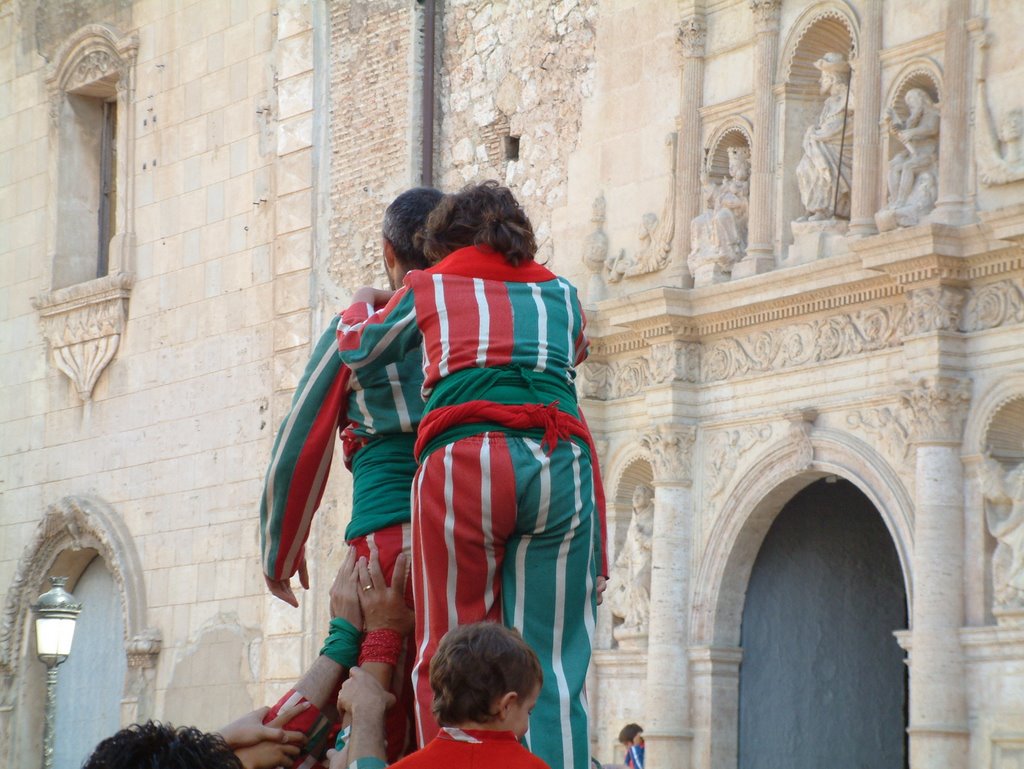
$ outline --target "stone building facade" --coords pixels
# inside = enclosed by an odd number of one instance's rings
[[[82,0],[57,6],[38,0],[0,0],[0,586],[0,761],[11,768],[34,765],[40,750],[43,671],[32,652],[31,604],[51,573],[65,573],[106,619],[83,627],[58,690],[58,754],[73,764],[111,724],[155,717],[212,727],[281,693],[318,651],[351,488],[345,471],[334,470],[310,545],[313,589],[296,611],[266,596],[258,559],[257,505],[273,435],[318,332],[360,283],[380,281],[378,219],[390,197],[428,175],[447,190],[472,179],[497,178],[513,186],[537,226],[543,259],[583,288],[593,348],[578,383],[600,453],[610,506],[614,597],[600,610],[590,685],[594,754],[605,762],[619,759],[615,736],[627,720],[644,724],[650,767],[819,766],[1024,767],[1024,171],[1018,2],[968,0],[524,0],[520,2],[377,0]],[[113,646],[104,686],[81,708],[90,665]]]

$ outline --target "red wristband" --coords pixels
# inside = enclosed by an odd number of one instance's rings
[[[397,631],[385,628],[367,632],[361,646],[358,664],[362,665],[369,662],[387,664],[396,667],[401,648],[402,638]]]

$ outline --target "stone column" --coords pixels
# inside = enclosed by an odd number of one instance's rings
[[[968,732],[964,661],[958,635],[964,619],[964,504],[960,447],[969,398],[969,382],[945,376],[921,379],[913,388],[900,394],[911,423],[911,439],[916,446],[913,593],[911,617],[911,656],[909,682],[910,769],[967,769]]]
[[[877,232],[873,215],[880,207],[879,195],[880,137],[879,124],[880,110],[880,53],[882,38],[881,0],[866,0],[863,4],[860,42],[854,68],[854,147],[850,233],[855,236],[866,236]]]
[[[692,769],[717,769],[730,766],[735,767],[738,753],[738,732],[736,727],[738,710],[739,670],[743,651],[737,647],[700,646],[690,648],[688,654],[690,660],[692,676],[691,686],[692,692],[693,734]]]
[[[701,193],[700,175],[703,158],[699,109],[702,103],[706,28],[703,14],[694,14],[684,19],[678,30],[678,40],[682,57],[680,105],[680,113],[678,123],[678,178],[677,213],[676,218],[681,261],[684,265],[692,245],[689,240],[689,224],[700,213],[701,205],[700,197]],[[691,287],[692,281],[684,278],[684,287]]]
[[[780,0],[750,0],[750,6],[754,15],[756,35],[753,78],[755,99],[748,232],[748,244],[746,257],[734,266],[732,274],[734,279],[768,271],[774,268],[774,241],[772,207],[774,171],[773,167],[775,134],[774,125],[775,100],[773,89],[778,54],[779,36]]]
[[[687,677],[687,643],[689,604],[692,508],[691,491],[691,456],[696,430],[692,425],[662,424],[640,440],[651,460],[655,493],[652,547],[652,561],[644,733],[646,745],[646,765],[654,769],[688,769],[690,765],[689,689]]]
[[[939,166],[939,194],[933,217],[933,221],[954,225],[964,224],[974,220],[974,212],[968,209],[968,164],[965,157],[965,148],[969,147],[968,113],[970,108],[969,91],[969,43],[967,25],[969,13],[969,0],[949,0],[947,4],[944,57],[943,90],[941,97],[940,147]]]

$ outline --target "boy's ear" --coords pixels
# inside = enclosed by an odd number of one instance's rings
[[[509,707],[518,701],[518,693],[514,691],[510,691],[501,696],[498,700],[496,709],[499,720],[503,720],[508,714]]]
[[[388,269],[393,269],[396,262],[396,255],[394,247],[388,239],[384,238],[383,241],[383,250],[385,262]]]

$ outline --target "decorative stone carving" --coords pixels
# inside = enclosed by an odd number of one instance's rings
[[[708,452],[709,456],[707,477],[708,483],[706,498],[709,504],[724,492],[737,468],[740,459],[755,446],[768,440],[774,431],[771,425],[752,425],[735,429],[719,431],[712,434],[708,441]]]
[[[990,534],[998,540],[992,561],[993,569],[993,595],[996,605],[1001,609],[1024,610],[1024,462],[1008,470],[997,460],[986,455],[979,467],[981,484],[985,502],[986,521]]]
[[[701,382],[714,382],[752,373],[778,370],[898,346],[902,343],[900,332],[907,310],[902,306],[871,308],[820,320],[772,329],[743,337],[722,339],[705,346],[701,358]]]
[[[644,213],[638,233],[640,244],[637,252],[629,256],[624,249],[608,262],[608,282],[618,282],[624,277],[631,277],[650,273],[664,268],[668,262],[675,231],[676,190],[677,186],[676,171],[676,158],[677,134],[673,132],[667,135],[665,142],[669,152],[670,186],[663,207],[660,219],[655,213]]]
[[[84,85],[90,84],[115,72],[119,74],[118,61],[108,50],[95,50],[82,57],[64,85],[64,91],[72,91]]]
[[[888,204],[874,216],[879,232],[921,224],[935,206],[938,195],[938,153],[940,118],[939,110],[927,92],[919,88],[911,88],[904,97],[908,117],[904,120],[900,118],[892,107],[887,108],[883,122],[896,136],[905,148],[889,161],[888,178]]]
[[[853,144],[851,116],[854,108],[850,101],[850,66],[844,53],[828,52],[813,64],[820,71],[821,94],[828,94],[817,119],[805,132],[802,145],[804,154],[796,169],[796,174],[802,202],[807,214],[797,221],[817,221],[849,218],[851,185],[850,181]]]
[[[979,331],[1008,324],[1024,322],[1024,282],[1019,279],[1009,279],[972,289],[969,293],[961,319],[960,330],[967,332]]]
[[[970,398],[970,381],[955,379],[921,379],[913,388],[900,392],[900,401],[907,414],[911,443],[960,443]]]
[[[600,194],[594,201],[592,211],[591,221],[594,225],[594,229],[587,237],[584,244],[583,262],[592,273],[588,285],[587,298],[591,304],[607,297],[606,286],[603,278],[609,247],[608,235],[604,232],[604,223],[606,219],[606,204],[604,196]]]
[[[754,17],[755,25],[755,29],[757,33],[768,31],[773,31],[777,25],[780,17],[781,5],[781,0],[750,0],[750,7]]]
[[[693,425],[659,424],[655,430],[642,436],[639,442],[650,459],[655,484],[666,483],[690,484],[692,479],[691,462],[692,450],[696,435],[696,429]]]
[[[850,428],[855,429],[859,428],[876,439],[887,455],[905,463],[910,457],[909,429],[904,410],[899,408],[882,407],[854,411],[847,414],[847,423]]]
[[[984,185],[1000,185],[1015,182],[1024,179],[1024,154],[1022,150],[1022,138],[1024,134],[1024,112],[1019,107],[1006,110],[998,120],[994,122],[987,93],[986,63],[989,34],[983,33],[977,36],[978,52],[977,56],[976,93],[975,113],[979,124],[977,147],[978,175]]]
[[[650,362],[650,384],[662,384],[675,381],[694,383],[698,381],[699,373],[699,360],[700,344],[695,342],[689,342],[674,340],[669,342],[652,345],[649,358]]]
[[[42,320],[44,335],[50,346],[54,363],[73,383],[80,398],[87,403],[91,401],[92,391],[100,375],[116,353],[126,322],[127,304],[134,277],[127,273],[116,273],[111,275],[58,290],[44,292],[32,301]]]
[[[909,307],[905,322],[904,333],[910,335],[940,331],[956,331],[959,327],[961,312],[965,299],[965,294],[961,289],[945,286],[916,288],[908,292],[907,299]]]
[[[811,431],[819,413],[813,409],[803,409],[787,414],[788,428],[788,436],[794,447],[793,457],[790,461],[790,471],[795,474],[810,468],[814,458],[814,449],[811,440]]]
[[[623,645],[647,634],[650,609],[651,555],[654,515],[653,489],[645,484],[639,484],[634,491],[632,502],[632,513],[623,546],[616,559],[611,575],[608,602],[613,615],[622,619],[623,623],[614,629],[613,634]]]
[[[704,56],[706,41],[706,24],[700,16],[690,16],[683,20],[678,29],[677,38],[683,57],[688,58],[699,58]]]
[[[729,176],[718,184],[708,179],[706,171],[702,183],[707,209],[690,223],[691,250],[687,258],[687,264],[697,286],[721,282],[731,274],[733,265],[742,259],[746,252],[750,181],[750,148],[737,146],[728,148]]]
[[[126,650],[129,667],[153,668],[162,646],[162,636],[160,630],[156,628],[147,628],[126,642]]]

